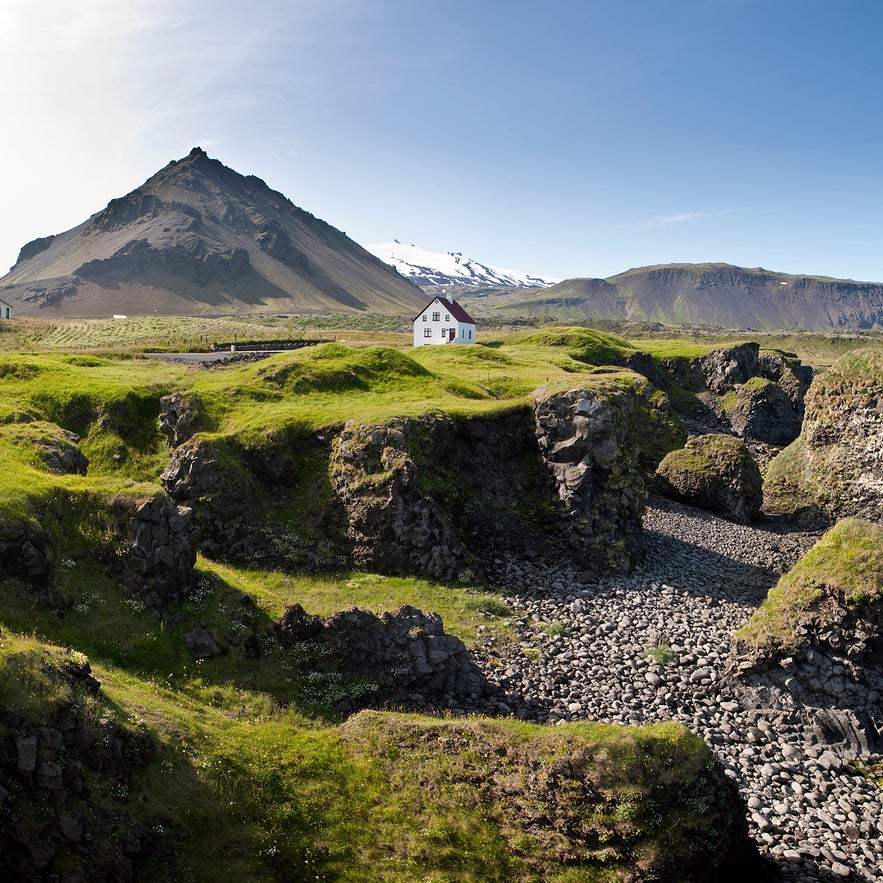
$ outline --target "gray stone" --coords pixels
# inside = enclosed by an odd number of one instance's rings
[[[205,659],[220,655],[224,652],[220,645],[204,624],[199,624],[188,631],[184,638],[185,644],[195,659]]]

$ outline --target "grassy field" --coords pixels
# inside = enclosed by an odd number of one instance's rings
[[[448,632],[489,651],[516,638],[511,613],[502,599],[478,586],[345,572],[313,576],[235,566],[199,559],[197,589],[158,613],[120,587],[94,553],[113,533],[114,499],[137,500],[156,493],[169,453],[158,426],[159,397],[175,391],[199,398],[203,433],[207,439],[262,442],[271,436],[291,443],[352,419],[369,422],[439,411],[454,415],[492,414],[528,404],[535,393],[582,387],[605,391],[645,384],[637,375],[611,364],[639,350],[684,357],[707,351],[709,340],[633,340],[584,328],[541,328],[496,334],[477,347],[411,347],[397,328],[299,326],[296,321],[147,319],[63,323],[17,320],[0,324],[0,524],[36,523],[52,534],[57,546],[53,589],[64,603],[52,607],[33,586],[11,579],[0,580],[0,704],[40,722],[57,702],[73,702],[90,718],[149,733],[158,755],[136,775],[131,794],[116,793],[96,780],[90,799],[113,816],[148,818],[158,839],[167,838],[179,857],[174,877],[163,863],[142,869],[140,880],[210,881],[223,872],[243,880],[592,881],[626,880],[636,867],[669,880],[691,861],[680,849],[711,845],[733,822],[719,819],[708,783],[711,754],[682,727],[662,726],[640,730],[584,725],[544,729],[516,722],[424,720],[404,715],[362,714],[342,725],[331,709],[352,686],[333,672],[313,672],[272,638],[273,623],[291,602],[322,616],[355,605],[380,613],[406,603],[441,614]],[[143,351],[191,349],[226,340],[296,338],[318,332],[339,340],[249,363],[208,370],[144,358]],[[71,659],[87,659],[104,688],[99,697],[80,694],[58,674]],[[196,663],[184,645],[184,634],[203,622],[227,649],[221,656]],[[47,465],[52,452],[76,442],[89,461],[88,474],[56,474]],[[585,793],[598,794],[590,819],[577,816]],[[538,630],[534,651],[549,639]]]

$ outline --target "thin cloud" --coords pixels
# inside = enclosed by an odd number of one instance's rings
[[[707,213],[682,213],[658,217],[653,220],[653,225],[679,224],[689,222],[700,218],[707,217]]]

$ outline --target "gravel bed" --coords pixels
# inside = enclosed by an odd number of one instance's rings
[[[741,526],[677,504],[656,500],[644,518],[645,565],[626,576],[606,577],[598,584],[587,584],[585,575],[567,565],[495,559],[495,583],[516,614],[520,642],[503,657],[478,659],[487,678],[502,691],[485,710],[542,722],[585,719],[631,725],[670,719],[681,721],[710,745],[747,800],[751,832],[762,852],[779,866],[784,880],[883,880],[883,791],[866,778],[836,748],[819,743],[814,732],[775,713],[743,708],[721,682],[732,632],[745,622],[778,578],[815,542],[819,534],[789,533],[766,526]]]

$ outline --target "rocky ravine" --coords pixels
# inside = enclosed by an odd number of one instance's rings
[[[517,615],[521,645],[502,660],[491,653],[480,662],[487,677],[503,690],[483,710],[539,721],[586,719],[632,724],[674,718],[686,724],[711,745],[747,800],[752,832],[762,851],[775,861],[786,880],[883,880],[883,792],[851,765],[847,746],[826,744],[823,734],[784,714],[744,709],[723,680],[732,634],[751,615],[779,576],[817,539],[817,534],[787,534],[765,527],[741,526],[677,504],[657,500],[644,518],[644,564],[630,574],[605,577],[599,584],[584,583],[578,570],[568,565],[495,559],[495,580]]]

